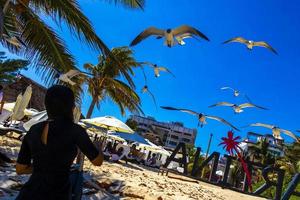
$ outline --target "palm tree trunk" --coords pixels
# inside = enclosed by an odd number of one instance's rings
[[[87,119],[91,118],[91,116],[92,114],[97,101],[96,102],[96,98],[93,97],[92,101],[88,110],[86,117]]]

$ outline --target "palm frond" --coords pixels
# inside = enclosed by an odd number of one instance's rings
[[[75,67],[75,63],[74,59],[69,52],[61,38],[47,25],[32,11],[28,8],[19,15],[19,20],[22,24],[23,34],[22,32],[21,38],[23,42],[26,46],[22,50],[26,57],[31,58],[31,60],[35,61],[33,66],[35,66],[38,73],[42,73],[42,78],[49,84],[49,80],[53,80],[57,70],[65,72]]]
[[[37,8],[41,9],[47,14],[58,19],[54,21],[61,25],[61,21],[65,21],[71,31],[80,39],[84,39],[87,44],[91,47],[97,50],[101,50],[105,55],[109,55],[110,51],[109,50],[103,41],[99,38],[95,32],[91,23],[88,19],[82,12],[79,6],[75,0],[62,1],[52,0],[34,0],[30,3]]]
[[[120,4],[126,7],[133,9],[142,9],[143,11],[145,4],[145,0],[104,0],[110,3],[119,4]]]

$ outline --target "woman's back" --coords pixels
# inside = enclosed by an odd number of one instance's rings
[[[73,92],[69,88],[62,86],[54,86],[47,90],[45,101],[48,117],[51,120],[39,123],[31,127],[29,131],[24,138],[21,147],[18,157],[15,171],[19,174],[32,174],[29,180],[22,188],[16,200],[67,200],[71,199],[70,168],[77,154],[79,148],[82,153],[86,155],[93,164],[98,166],[102,164],[103,158],[91,141],[84,129],[78,125],[73,123],[73,110],[75,105]]]

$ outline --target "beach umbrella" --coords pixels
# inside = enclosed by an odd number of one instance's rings
[[[17,97],[16,101],[13,108],[12,109],[12,114],[11,119],[14,120],[16,119],[16,115],[18,114],[20,105],[23,97],[22,94],[19,94]]]
[[[22,97],[21,96],[21,101],[19,100],[21,102],[18,102],[18,98],[15,106],[19,106],[15,109],[17,110],[14,109],[12,117],[12,120],[21,120],[25,115],[25,110],[29,103],[32,95],[32,88],[30,84],[26,89]],[[19,98],[20,94],[18,97]]]
[[[84,123],[84,124],[89,125],[96,127],[104,128],[108,130],[111,130],[119,132],[128,133],[133,134],[134,132],[131,128],[126,125],[126,124],[119,120],[114,117],[110,116],[103,116],[105,117],[100,117],[89,119],[84,119],[80,121]]]
[[[125,142],[126,140],[119,136],[115,135],[113,135],[109,134],[107,137],[113,140],[121,142]]]
[[[112,134],[120,137],[124,139],[132,142],[136,142],[140,144],[143,144],[150,145],[146,140],[145,138],[138,134],[136,132],[132,134],[128,134],[120,132],[117,132]]]

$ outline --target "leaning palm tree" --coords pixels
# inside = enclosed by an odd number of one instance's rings
[[[0,41],[2,45],[6,47],[12,52],[29,58],[38,71],[45,75],[43,79],[47,82],[53,79],[56,73],[54,69],[65,72],[71,69],[75,68],[75,61],[73,57],[70,53],[64,42],[54,29],[45,22],[44,18],[52,18],[60,27],[64,22],[68,26],[70,30],[76,37],[85,42],[94,50],[101,50],[104,55],[108,54],[109,50],[101,39],[96,34],[90,22],[82,12],[76,0],[42,0],[0,0]],[[144,0],[115,0],[114,2],[133,8],[144,6]]]
[[[86,117],[90,118],[96,105],[98,108],[102,100],[108,97],[115,103],[119,106],[122,114],[125,114],[125,110],[127,109],[132,112],[136,112],[138,113],[142,112],[140,105],[141,102],[139,97],[134,90],[135,86],[132,77],[134,74],[133,68],[138,67],[139,63],[134,59],[132,50],[127,47],[122,47],[118,48],[111,49],[111,53],[114,58],[116,58],[117,62],[113,59],[100,55],[98,59],[98,62],[95,66],[89,63],[84,65],[84,68],[93,76],[87,77],[86,82],[88,86],[88,91],[92,97],[92,101],[90,106]],[[127,81],[125,82],[120,79],[121,77]]]

